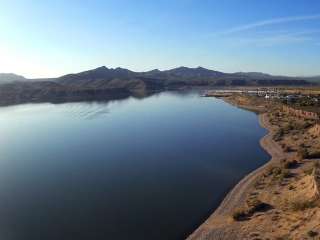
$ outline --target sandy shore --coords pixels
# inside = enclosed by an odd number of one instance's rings
[[[272,138],[275,129],[270,124],[266,113],[261,113],[259,116],[259,122],[262,127],[268,130],[268,133],[259,141],[262,148],[270,154],[271,160],[267,163],[249,174],[242,179],[227,195],[220,205],[210,217],[192,234],[186,239],[191,240],[210,240],[208,239],[217,240],[231,240],[242,239],[239,235],[241,224],[242,223],[233,221],[232,214],[237,208],[245,203],[247,195],[251,192],[257,179],[270,164],[288,156]],[[240,107],[252,110],[250,106],[238,106]]]

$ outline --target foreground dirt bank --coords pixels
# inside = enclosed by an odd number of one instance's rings
[[[320,239],[315,238],[318,234],[317,230],[320,229],[320,212],[317,207],[315,200],[315,195],[318,190],[315,183],[316,176],[305,171],[312,168],[309,160],[303,160],[296,162],[297,151],[285,151],[286,147],[291,147],[292,149],[296,146],[294,141],[290,142],[290,137],[295,136],[299,133],[305,140],[307,136],[307,131],[289,133],[284,136],[284,140],[275,140],[275,136],[278,134],[279,128],[283,121],[283,117],[273,118],[274,114],[266,111],[267,107],[265,105],[253,106],[245,102],[245,99],[239,99],[242,101],[235,102],[234,99],[227,99],[228,102],[239,107],[260,112],[259,117],[259,121],[260,125],[268,130],[267,135],[263,137],[260,141],[261,146],[270,154],[271,160],[267,163],[249,174],[240,181],[228,194],[220,205],[210,217],[192,234],[186,239],[191,240],[208,240],[265,239]]]

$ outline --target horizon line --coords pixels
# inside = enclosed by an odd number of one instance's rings
[[[114,69],[123,69],[128,70],[132,72],[139,73],[144,73],[156,70],[158,70],[162,72],[171,70],[179,68],[186,68],[193,69],[202,68],[207,70],[219,72],[228,74],[245,73],[257,73],[270,75],[274,77],[288,77],[305,78],[320,77],[320,72],[319,74],[311,75],[304,75],[276,74],[260,71],[243,71],[243,70],[228,72],[216,70],[208,67],[196,66],[187,66],[181,65],[176,67],[166,68],[167,69],[161,68],[154,68],[150,70],[141,71],[133,70],[129,69],[131,68],[119,67],[106,67],[106,65],[101,65],[101,66],[93,68],[89,68],[85,70],[82,71],[65,73],[55,77],[34,77],[28,78],[30,77],[25,77],[24,74],[17,73],[13,72],[0,72],[0,74],[11,74],[22,77],[29,80],[46,79],[53,79],[61,77],[67,75],[72,74],[76,74],[101,68]]]

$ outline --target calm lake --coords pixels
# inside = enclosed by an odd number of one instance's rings
[[[195,93],[164,93],[141,99],[132,98],[103,103],[27,104],[0,108],[0,240],[64,240],[137,239],[170,240],[183,239],[194,230],[213,212],[228,191],[246,174],[268,161],[269,157],[259,146],[259,139],[267,132],[259,126],[257,116],[253,113],[233,107],[218,99],[201,97]]]

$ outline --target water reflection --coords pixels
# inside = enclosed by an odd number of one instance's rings
[[[110,110],[108,104],[90,103],[85,103],[80,105],[77,103],[73,103],[71,104],[63,105],[62,109],[62,113],[69,114],[71,117],[76,118],[80,118],[89,120],[101,117],[103,117],[108,114],[109,114]]]

